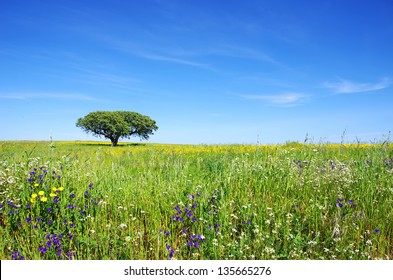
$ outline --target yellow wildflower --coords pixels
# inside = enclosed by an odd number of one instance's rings
[[[31,196],[32,199],[35,199],[37,196],[36,192],[35,194],[34,192]]]
[[[45,192],[41,190],[41,191],[38,192],[39,197],[40,196],[44,196]]]
[[[58,188],[59,191],[63,191],[64,189],[64,187],[62,187]]]
[[[31,203],[35,203],[36,201],[36,199],[34,198],[30,198]]]
[[[39,185],[40,184],[36,183],[35,182],[34,187],[38,187]]]
[[[50,197],[54,197],[57,196],[55,193],[50,193]]]
[[[52,190],[54,192],[58,191],[57,190],[57,188],[53,187]]]
[[[40,198],[41,202],[45,202],[49,199],[46,197],[42,197]]]

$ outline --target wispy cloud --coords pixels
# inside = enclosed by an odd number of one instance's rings
[[[267,95],[241,95],[242,98],[252,100],[258,100],[267,102],[271,104],[282,106],[289,107],[297,106],[305,101],[310,98],[310,96],[305,94],[293,92],[286,92],[286,93]]]
[[[67,101],[104,101],[102,100],[97,98],[82,94],[68,93],[30,93],[24,92],[26,93],[12,93],[0,94],[0,99],[9,99],[20,100],[41,99],[53,99]]]
[[[139,55],[144,58],[146,59],[160,61],[169,62],[177,64],[186,65],[205,69],[215,71],[215,69],[210,65],[197,62],[194,61],[181,58],[163,55],[159,55],[146,53],[140,53]]]
[[[337,82],[327,82],[323,84],[327,88],[332,89],[335,93],[340,94],[345,94],[375,91],[384,89],[388,87],[392,84],[392,80],[389,78],[384,78],[379,81],[380,82],[374,83],[359,83],[346,80],[341,80]]]

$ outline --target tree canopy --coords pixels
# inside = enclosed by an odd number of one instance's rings
[[[90,113],[84,117],[77,120],[76,126],[81,128],[86,132],[99,137],[103,136],[104,137],[111,140],[113,146],[117,145],[120,138],[130,138],[133,136],[138,136],[141,140],[143,139],[147,140],[154,131],[158,129],[156,122],[149,117],[135,112],[125,111],[97,111]]]

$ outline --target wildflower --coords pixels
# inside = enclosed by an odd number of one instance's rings
[[[56,204],[58,203],[59,199],[56,195],[53,200],[53,203]]]
[[[56,197],[58,195],[56,194],[52,192],[52,194],[51,192],[49,196],[52,197]]]
[[[41,202],[45,202],[49,199],[46,197],[41,197],[40,200]]]
[[[130,236],[126,236],[125,239],[126,242],[130,242],[131,241],[131,237]]]
[[[72,260],[73,255],[73,251],[68,251],[66,254],[67,258],[70,260]]]
[[[37,183],[36,183],[32,186],[37,187],[40,185]]]
[[[24,220],[29,224],[30,224],[32,220],[30,217],[28,217]]]
[[[91,189],[93,188],[93,183],[91,181],[88,187],[90,188],[88,189]]]
[[[75,194],[73,192],[71,195],[70,193],[70,198],[75,198]]]
[[[122,229],[127,227],[127,225],[123,223],[122,222],[119,226],[119,228],[121,228]]]
[[[195,196],[191,194],[187,196],[189,197],[188,198],[191,200],[192,200],[196,197]]]
[[[53,208],[49,207],[48,209],[47,207],[47,212],[49,213],[53,211]]]
[[[25,257],[17,250],[15,251],[13,251],[12,254],[12,259],[15,260],[25,260]]]
[[[37,198],[38,195],[35,193],[34,193],[31,195],[31,199],[33,199]]]
[[[374,232],[375,233],[380,233],[380,230],[379,229],[375,229]]]
[[[40,196],[44,196],[45,192],[41,190],[41,191],[38,192],[39,197]]]
[[[45,247],[39,246],[38,250],[43,254],[44,254],[48,251],[47,250]]]
[[[75,206],[72,204],[68,204],[67,207],[69,209],[75,209]]]
[[[166,245],[166,248],[169,252],[169,259],[172,259],[174,255],[175,251],[170,247],[172,246]]]

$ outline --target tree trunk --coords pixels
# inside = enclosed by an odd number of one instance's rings
[[[117,146],[119,138],[121,137],[119,136],[114,136],[116,137],[110,138],[110,139],[112,143],[112,146]]]

